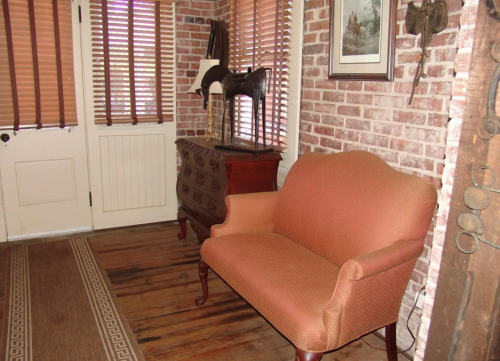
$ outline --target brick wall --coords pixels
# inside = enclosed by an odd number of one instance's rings
[[[449,211],[456,163],[466,98],[467,84],[471,62],[471,57],[478,7],[478,0],[466,0],[461,11],[459,30],[457,36],[457,43],[458,51],[454,59],[454,66],[455,76],[452,86],[450,109],[449,115],[451,119],[448,126],[445,154],[445,163],[442,177],[443,181],[439,201],[439,209],[437,215],[436,225],[431,254],[426,291],[416,349],[414,356],[414,361],[420,361],[424,359],[425,350],[430,324],[442,254],[446,231],[447,220]]]
[[[438,270],[440,258],[436,252],[431,252],[433,245],[442,241],[452,183],[457,143],[453,143],[461,127],[456,115],[464,101],[458,87],[464,83],[455,77],[455,64],[463,58],[462,54],[457,55],[457,46],[467,42],[468,30],[459,31],[462,4],[460,0],[447,0],[449,16],[449,25],[443,32],[434,36],[429,48],[429,57],[427,61],[427,78],[421,80],[411,106],[408,104],[413,79],[420,54],[417,37],[407,34],[404,23],[408,0],[398,0],[396,35],[395,82],[347,81],[328,80],[329,24],[330,0],[305,0],[304,58],[300,144],[301,152],[335,152],[361,149],[376,153],[399,170],[426,178],[432,182],[440,192],[440,204],[437,219],[438,227],[434,230],[434,221],[427,237],[423,254],[417,263],[403,300],[398,325],[398,345],[403,348],[409,347],[412,339],[406,328],[406,321],[415,300],[415,295],[426,283],[432,253],[433,258],[431,272]],[[420,322],[421,311],[417,308],[410,320],[410,327],[416,336]],[[446,162],[445,188],[441,189],[441,183]],[[418,347],[425,345],[423,333]],[[424,311],[428,312],[430,303],[427,299]],[[453,119],[449,123],[450,111]]]
[[[210,30],[210,19],[214,19],[214,12],[216,1],[212,0],[185,0],[176,2],[177,42],[176,46],[177,56],[177,137],[195,136],[199,136],[203,135],[206,128],[207,111],[202,108],[201,96],[186,93],[196,78],[200,60],[205,58],[207,50]]]

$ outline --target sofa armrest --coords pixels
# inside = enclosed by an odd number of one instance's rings
[[[278,202],[280,191],[268,192],[231,195],[226,197],[225,201],[227,210],[227,214],[223,224],[215,225],[211,227],[211,237],[218,237],[231,234],[240,233],[253,233],[251,234],[272,232],[274,229],[274,218],[276,206]]]
[[[391,245],[367,254],[363,254],[348,261],[342,266],[333,295],[324,308],[323,317],[324,323],[327,330],[329,347],[340,347],[357,337],[351,336],[367,333],[391,323],[397,321],[401,301],[416,262],[423,249],[423,240],[401,240]],[[360,318],[364,322],[357,322]]]
[[[422,252],[423,248],[423,242],[419,240],[401,240],[381,249],[365,254],[360,255],[348,261],[342,266],[340,278],[354,280],[360,280],[391,269],[409,261],[418,259]]]

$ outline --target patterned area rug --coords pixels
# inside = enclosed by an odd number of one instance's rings
[[[112,361],[144,361],[142,354],[110,288],[109,281],[94,257],[86,238],[13,246],[10,251],[6,301],[4,312],[4,321],[0,343],[0,360],[11,361]]]

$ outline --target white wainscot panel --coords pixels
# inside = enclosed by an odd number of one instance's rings
[[[162,206],[166,205],[165,156],[165,135],[154,135],[110,136],[100,136],[102,186],[103,192],[103,208],[104,212]]]

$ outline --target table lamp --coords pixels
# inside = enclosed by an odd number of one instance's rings
[[[220,82],[213,82],[209,89],[208,103],[207,128],[205,132],[204,139],[208,141],[209,140],[219,139],[220,137],[214,130],[214,120],[212,110],[212,94],[222,94],[222,88]],[[206,72],[212,67],[219,64],[219,59],[202,59],[200,62],[199,70],[196,78],[193,84],[187,93],[200,94],[201,84],[203,78]]]

